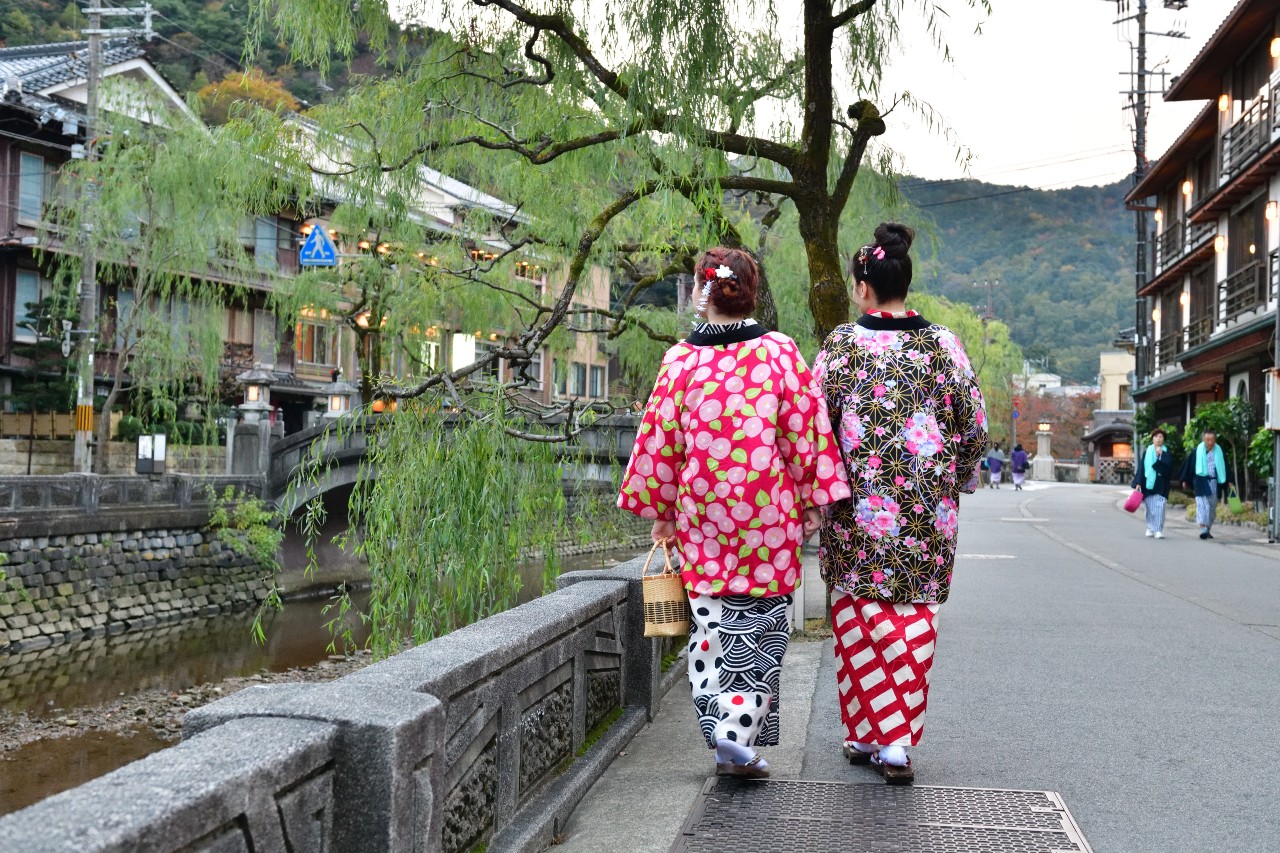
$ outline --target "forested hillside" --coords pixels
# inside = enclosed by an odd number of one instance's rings
[[[313,70],[291,65],[286,46],[266,41],[260,51],[241,66],[250,0],[150,0],[157,13],[155,27],[158,37],[144,45],[150,59],[180,92],[195,92],[235,71],[259,71],[268,80],[276,80],[303,104],[319,103],[344,88],[351,74],[377,74],[377,64],[372,54],[361,52],[349,63],[335,62],[325,78]],[[66,0],[8,0],[0,5],[0,43],[7,47],[78,40],[86,21],[80,9],[85,3]]]
[[[1044,191],[966,181],[935,182],[907,179],[901,184],[904,194],[934,225],[936,257],[925,261],[918,282],[930,291],[986,310],[987,290],[974,282],[1000,281],[993,291],[994,314],[1010,328],[1010,335],[1028,358],[1047,358],[1049,368],[1074,380],[1093,382],[1097,371],[1099,350],[1109,347],[1119,329],[1134,326],[1133,242],[1132,215],[1124,209],[1122,200],[1128,181],[1107,186]]]

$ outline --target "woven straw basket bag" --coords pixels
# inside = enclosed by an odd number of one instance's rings
[[[644,611],[644,636],[649,637],[665,637],[682,636],[688,634],[691,626],[691,617],[688,600],[681,575],[672,565],[670,550],[665,547],[665,543],[656,543],[650,552],[643,571],[642,584]],[[648,570],[659,547],[664,551],[665,567],[661,573],[650,575]]]

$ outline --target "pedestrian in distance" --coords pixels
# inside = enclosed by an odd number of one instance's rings
[[[755,260],[745,251],[717,246],[699,259],[694,280],[702,288],[696,307],[700,320],[686,340],[668,349],[646,408],[623,482],[618,506],[653,521],[653,541],[676,544],[682,557],[682,576],[692,612],[687,670],[697,717],[708,747],[714,750],[717,774],[753,777],[768,777],[767,763],[754,749],[779,743],[779,681],[790,632],[788,609],[801,579],[801,545],[821,524],[819,508],[850,496],[846,473],[836,448],[821,388],[790,337],[768,330],[749,318],[756,306],[758,275]]]
[[[990,475],[990,485],[992,488],[999,489],[1002,478],[1002,472],[1005,460],[1005,456],[998,443],[994,444],[987,456],[987,464]]]
[[[1028,456],[1021,443],[1017,443],[1010,457],[1010,465],[1012,481],[1014,485],[1015,491],[1022,491],[1028,465]]]
[[[1166,505],[1174,468],[1172,452],[1165,447],[1166,433],[1157,427],[1151,434],[1151,443],[1145,450],[1141,464],[1135,475],[1132,487],[1142,489],[1146,524],[1145,536],[1160,539],[1165,538],[1163,533]]]
[[[821,532],[820,561],[822,576],[831,592],[831,618],[838,660],[837,687],[845,733],[844,754],[852,764],[869,763],[891,784],[910,784],[915,776],[908,750],[921,739],[936,638],[936,613],[948,597],[957,542],[959,493],[977,490],[977,471],[988,438],[984,401],[968,356],[955,333],[907,309],[905,302],[912,276],[911,228],[886,222],[875,230],[874,242],[860,249],[850,264],[854,302],[863,313],[856,323],[841,325],[828,336],[814,366],[820,376],[853,493],[851,498],[831,505]]]
[[[1202,434],[1202,440],[1185,461],[1179,475],[1183,488],[1192,488],[1195,496],[1196,508],[1196,519],[1201,531],[1199,535],[1202,540],[1212,539],[1212,527],[1216,519],[1216,510],[1224,487],[1232,482],[1221,447],[1216,445],[1216,432],[1206,429]]]

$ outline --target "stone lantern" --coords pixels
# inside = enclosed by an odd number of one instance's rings
[[[244,423],[258,423],[271,408],[269,401],[270,387],[274,380],[273,374],[259,366],[253,368],[236,376],[236,382],[245,387],[245,401],[238,407],[243,414]]]
[[[1033,464],[1033,479],[1041,481],[1051,481],[1055,479],[1051,449],[1052,423],[1048,421],[1040,421],[1037,426],[1036,438],[1037,442],[1036,455]]]
[[[341,380],[341,370],[335,370],[331,382],[322,387],[326,404],[322,418],[330,420],[337,419],[350,411],[353,397],[358,393],[358,388],[346,382]]]

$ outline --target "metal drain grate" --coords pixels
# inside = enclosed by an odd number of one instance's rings
[[[751,781],[715,777],[706,783],[671,850],[675,853],[722,853],[727,850],[786,850],[798,853],[900,853],[1092,853],[1059,795],[1050,792],[933,787],[891,787],[883,785],[791,780]]]

